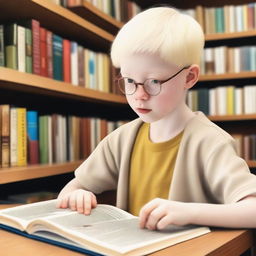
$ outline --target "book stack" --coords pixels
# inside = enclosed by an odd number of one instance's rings
[[[69,161],[74,161],[86,158],[106,135],[124,123],[120,121],[115,122],[97,118],[88,118],[72,116],[66,116],[58,114],[46,115],[39,115],[37,111],[19,107],[15,107],[7,105],[0,105],[0,135],[1,139],[0,150],[1,155],[0,162],[1,167],[20,166],[24,166],[28,164],[40,164],[63,163]]]

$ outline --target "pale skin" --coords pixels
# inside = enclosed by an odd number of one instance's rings
[[[139,216],[140,227],[152,230],[163,229],[169,224],[180,225],[194,224],[208,226],[213,226],[233,228],[256,228],[256,197],[252,196],[247,196],[238,202],[230,204],[220,204],[188,203],[180,202],[157,198],[154,199],[142,207]],[[162,89],[160,94],[156,96],[151,96],[144,90],[143,86],[138,85],[136,92],[132,95],[127,96],[127,101],[131,107],[144,122],[150,123],[150,139],[154,142],[161,142],[166,141],[172,138],[183,130],[187,122],[192,118],[194,114],[185,104],[185,95],[187,90],[195,85],[198,79],[199,73],[199,67],[191,64],[190,68],[183,70],[178,76],[162,85]],[[161,80],[165,79],[179,70],[176,66],[165,63],[158,56],[144,55],[131,56],[121,63],[121,75],[134,79],[137,82],[142,82],[149,78],[155,78]],[[95,195],[91,192],[85,190],[80,184],[78,180],[74,178],[63,188],[58,197],[58,207],[63,208],[70,208],[84,214],[90,214],[92,208],[97,207],[97,200]],[[133,70],[136,65],[136,71]]]

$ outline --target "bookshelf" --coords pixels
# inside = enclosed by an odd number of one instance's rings
[[[133,114],[127,104],[124,96],[95,90],[73,85],[72,84],[33,74],[25,73],[12,69],[0,67],[0,91],[1,95],[0,104],[13,104],[45,111],[48,113],[61,111],[61,114],[72,114],[80,116],[89,116],[93,115],[112,120],[128,120],[133,118]],[[84,47],[97,51],[108,53],[115,34],[123,24],[115,20],[88,3],[85,3],[81,6],[72,8],[71,10],[44,0],[18,0],[6,1],[0,0],[1,11],[0,24],[12,19],[12,21],[31,18],[38,20],[41,26],[64,38],[78,42]],[[9,183],[12,189],[17,182],[23,182],[40,179],[55,176],[68,174],[70,177],[73,171],[82,163],[82,160],[69,162],[49,164],[30,165],[22,167],[1,168],[0,186],[5,185],[4,190]],[[64,177],[63,185],[67,182]],[[118,108],[121,112],[114,111]],[[25,185],[18,185],[21,187],[26,186],[26,182]]]

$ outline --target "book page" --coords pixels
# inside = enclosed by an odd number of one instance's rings
[[[177,226],[170,226],[162,231],[154,231],[139,228],[139,221],[137,217],[129,217],[125,219],[118,219],[114,220],[110,218],[100,222],[97,222],[93,215],[87,216],[80,214],[79,216],[71,214],[61,218],[53,217],[49,218],[47,223],[40,223],[29,231],[40,236],[47,237],[47,232],[53,231],[60,235],[55,237],[58,241],[62,240],[61,236],[63,236],[63,243],[68,238],[75,243],[79,247],[103,253],[117,252],[121,254],[136,250],[139,248],[143,251],[148,249],[148,252],[154,251],[156,247],[163,248],[163,243],[167,246],[210,232],[209,228],[194,226],[185,226],[181,227]],[[55,236],[50,235],[52,239]],[[67,243],[72,244],[72,241]]]
[[[0,223],[9,225],[18,228],[17,226],[13,226],[10,222],[6,223],[6,218],[11,219],[16,222],[19,222],[24,228],[32,221],[38,219],[47,219],[52,217],[56,217],[56,222],[61,222],[61,224],[68,227],[69,223],[68,219],[66,215],[70,215],[74,216],[72,221],[77,223],[81,223],[81,219],[84,219],[83,215],[69,209],[62,209],[56,208],[56,200],[51,200],[47,201],[41,202],[5,209],[0,211]],[[91,211],[95,214],[88,215],[86,219],[91,223],[108,220],[114,219],[129,218],[133,217],[132,215],[124,211],[113,206],[107,205],[99,205]],[[65,217],[61,218],[61,216],[65,216]]]
[[[7,209],[0,210],[0,223],[9,225],[13,227],[21,229],[19,228],[21,224],[24,230],[26,226],[27,226],[29,222],[35,219],[47,216],[52,216],[66,214],[72,210],[65,210],[56,208],[56,200],[50,200],[46,201],[40,202],[9,208]],[[20,225],[19,225],[17,224],[20,223]]]

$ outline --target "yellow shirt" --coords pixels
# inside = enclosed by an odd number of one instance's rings
[[[129,203],[128,208],[130,213],[137,216],[142,206],[151,200],[157,197],[167,199],[176,159],[183,132],[182,132],[170,140],[162,143],[154,143],[149,140],[149,123],[144,123],[139,130],[135,142],[131,158],[129,185]]]

